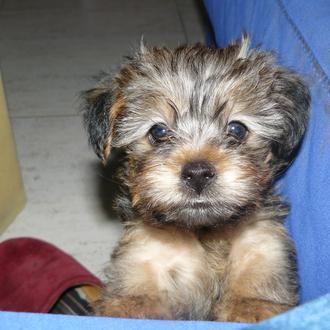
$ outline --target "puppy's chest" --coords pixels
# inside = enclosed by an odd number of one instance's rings
[[[203,291],[208,294],[217,291],[217,287],[220,282],[226,267],[226,263],[229,247],[226,241],[211,239],[205,234],[201,239],[196,235],[191,233],[183,233],[175,230],[171,231],[160,231],[154,229],[147,231],[148,235],[144,236],[143,244],[136,251],[135,260],[139,260],[139,263],[144,265],[145,271],[150,274],[156,285],[159,290],[169,291],[186,290],[192,290],[196,291],[196,288],[203,288]]]
[[[226,270],[228,262],[229,254],[232,246],[228,231],[223,231],[210,230],[199,233],[198,237],[199,241],[205,252],[205,255],[209,266],[217,275],[219,281],[224,277]]]

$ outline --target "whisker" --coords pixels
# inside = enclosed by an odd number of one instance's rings
[[[98,172],[96,173],[98,177],[100,177],[106,181],[109,182],[117,184],[120,184],[120,182],[113,179],[114,178],[104,176],[104,175]]]

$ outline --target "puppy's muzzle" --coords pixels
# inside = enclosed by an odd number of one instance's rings
[[[185,165],[182,169],[181,174],[181,179],[185,185],[189,188],[194,190],[199,196],[205,188],[214,182],[216,175],[216,170],[213,165],[205,161],[196,161],[194,162],[190,162]]]

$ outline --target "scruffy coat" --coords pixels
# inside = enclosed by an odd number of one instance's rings
[[[99,157],[106,163],[112,147],[122,148],[126,155],[118,175],[121,185],[121,193],[117,199],[117,209],[123,220],[124,232],[112,255],[110,267],[107,272],[108,284],[95,308],[95,314],[122,317],[213,320],[251,322],[267,318],[286,310],[297,304],[297,281],[294,258],[294,249],[283,225],[283,219],[287,213],[287,207],[273,191],[274,180],[292,161],[306,128],[310,98],[307,87],[296,74],[275,64],[272,54],[256,49],[249,50],[248,39],[244,36],[241,41],[222,49],[207,48],[199,45],[174,49],[141,47],[140,51],[126,61],[117,75],[103,77],[96,87],[84,93],[84,116],[91,143]],[[212,182],[197,189],[182,175],[186,164],[193,164],[197,172],[205,164],[212,169]]]

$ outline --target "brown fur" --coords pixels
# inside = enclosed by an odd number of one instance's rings
[[[99,315],[130,317],[175,319],[203,319],[225,321],[254,322],[275,315],[288,309],[296,304],[297,298],[294,278],[290,278],[285,249],[292,249],[282,225],[268,221],[259,223],[259,217],[248,219],[244,224],[227,226],[216,229],[204,229],[193,232],[174,227],[162,228],[137,223],[127,225],[119,245],[112,255],[112,264],[108,271],[109,281],[108,288],[100,302],[96,306],[96,310]],[[146,302],[146,306],[136,303],[136,299]],[[186,267],[187,275],[181,268]],[[160,307],[164,314],[159,313]],[[149,305],[150,298],[153,303]]]
[[[138,318],[161,319],[171,319],[171,314],[166,307],[162,306],[162,305],[157,297],[155,298],[151,297],[151,294],[146,295],[132,296],[116,296],[112,295],[106,303],[104,300],[100,300],[95,303],[94,308],[96,312],[95,315],[108,315],[113,317],[128,318]]]
[[[215,319],[213,320],[220,321],[240,322],[249,323],[258,322],[276,315],[286,311],[292,307],[292,305],[279,304],[267,301],[260,299],[248,299],[241,297],[229,299],[220,304],[215,305],[214,311]]]
[[[141,50],[125,64],[115,78],[105,77],[98,86],[85,94],[86,105],[85,118],[92,146],[102,160],[106,161],[112,147],[124,148],[126,156],[118,175],[121,182],[121,194],[117,200],[117,208],[124,222],[124,232],[113,254],[107,274],[109,283],[94,307],[96,314],[120,317],[171,319],[192,319],[249,322],[259,321],[285,311],[297,303],[297,282],[294,258],[294,249],[282,222],[288,210],[280,198],[273,193],[273,183],[276,177],[292,160],[302,138],[307,122],[309,103],[309,93],[303,82],[293,73],[276,65],[271,54],[256,50],[249,51],[247,38],[224,49],[209,49],[201,46],[181,47],[174,50],[141,46]],[[209,183],[199,192],[183,174],[186,165],[195,166],[195,171],[209,170],[206,176]],[[230,122],[246,126],[246,135],[239,137],[230,133]],[[166,128],[166,134],[157,141],[152,134],[155,124]]]
[[[113,131],[114,129],[116,119],[121,113],[125,105],[124,101],[122,97],[117,97],[117,99],[116,103],[112,106],[111,111],[109,117],[110,127],[110,131]],[[112,135],[109,134],[106,141],[104,145],[104,149],[102,155],[102,160],[104,164],[105,165],[110,154],[111,148],[112,139]]]

